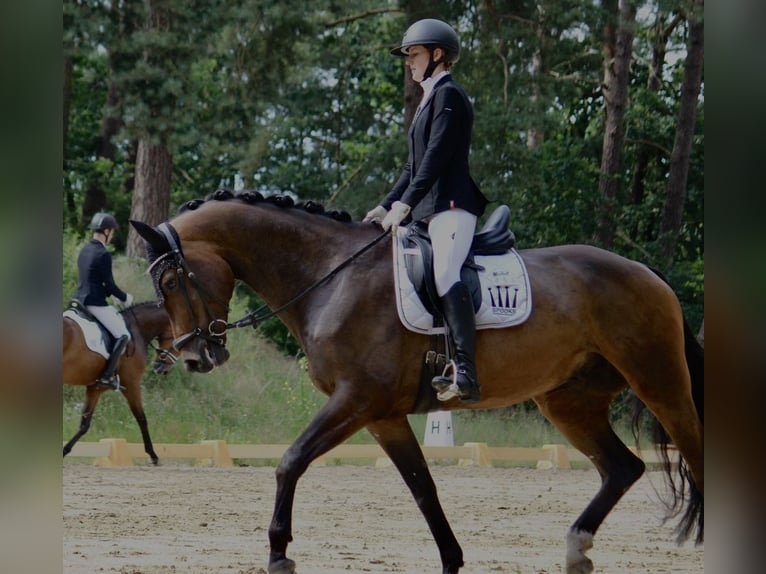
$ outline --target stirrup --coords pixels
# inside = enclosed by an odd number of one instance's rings
[[[432,381],[432,386],[437,392],[437,400],[444,402],[456,397],[461,397],[460,390],[457,384],[457,365],[454,360],[450,360],[445,366],[441,376],[439,378],[444,379],[436,384]],[[447,374],[448,370],[452,371],[451,382]]]
[[[127,388],[120,384],[119,375],[115,374],[114,376],[108,379],[98,379],[93,385],[98,389],[108,389],[116,391],[125,391]]]
[[[454,360],[452,360],[445,367],[441,376],[432,378],[432,386],[437,392],[437,399],[443,402],[456,397],[464,404],[473,404],[480,401],[480,393],[478,385],[476,382],[471,383],[469,379],[469,385],[467,389],[460,387],[457,381],[459,370]],[[449,368],[452,370],[452,377],[445,376]]]

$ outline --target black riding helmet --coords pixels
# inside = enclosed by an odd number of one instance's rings
[[[458,62],[460,51],[459,38],[455,30],[447,23],[441,20],[428,18],[416,21],[406,31],[399,46],[391,50],[391,55],[402,57],[406,56],[411,46],[424,45],[432,52],[434,47],[442,47],[445,52],[445,62],[452,64]]]
[[[100,212],[93,215],[89,227],[92,231],[104,231],[108,229],[118,230],[119,226],[115,218],[111,214]]]

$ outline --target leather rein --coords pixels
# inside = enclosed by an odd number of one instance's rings
[[[152,263],[149,270],[161,260],[172,257],[177,266],[176,271],[179,277],[186,276],[200,294],[207,316],[211,319],[206,328],[198,326],[192,331],[174,339],[173,346],[179,350],[196,338],[201,338],[210,343],[225,347],[224,337],[228,330],[250,326],[257,328],[260,323],[277,315],[335,277],[338,273],[390,234],[386,230],[346,259],[324,276],[279,307],[270,311],[265,303],[241,319],[228,323],[224,320],[215,318],[208,304],[208,300],[214,300],[220,303],[229,311],[229,305],[220,298],[208,292],[198,280],[196,275],[189,267],[185,259],[174,228],[166,222],[159,225],[158,230],[164,235],[171,249]],[[186,282],[182,282],[184,293],[191,316],[195,317]]]

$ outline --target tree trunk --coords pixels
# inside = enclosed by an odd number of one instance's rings
[[[602,89],[605,101],[605,122],[599,188],[602,205],[599,215],[596,240],[603,248],[610,248],[613,243],[616,230],[616,219],[615,215],[620,181],[620,171],[625,130],[624,123],[628,94],[629,71],[632,54],[636,8],[633,0],[603,0],[603,5],[607,13],[607,23],[604,30],[605,40],[603,52],[604,56],[604,77]]]
[[[130,196],[135,188],[137,156],[138,150],[138,140],[131,139],[127,147],[127,151],[125,161],[126,168],[125,171],[125,178],[120,191]]]
[[[153,131],[146,133],[139,139],[136,151],[135,170],[135,187],[133,191],[131,210],[131,218],[155,226],[167,219],[169,211],[170,193],[173,165],[173,157],[168,145],[169,136],[172,132],[171,118],[160,102],[148,102],[152,117],[161,127],[152,126]],[[149,0],[150,14],[150,26],[153,31],[170,31],[171,14],[168,3],[164,0]],[[131,226],[128,235],[126,254],[131,257],[146,257],[145,243]],[[144,51],[144,59],[149,63],[162,57],[162,53],[154,53],[150,48]]]
[[[667,43],[671,34],[682,20],[681,16],[676,16],[668,24],[666,12],[658,11],[655,19],[652,46],[652,59],[649,70],[649,76],[647,82],[647,90],[655,94],[662,85],[662,78],[667,47]],[[642,145],[638,152],[631,185],[632,193],[632,201],[634,205],[642,205],[644,198],[644,183],[649,163],[657,153],[647,145]],[[638,240],[635,231],[631,238]]]
[[[682,222],[682,218],[685,202],[690,158],[696,120],[697,106],[702,80],[704,56],[704,0],[695,0],[695,10],[689,17],[689,30],[687,48],[687,55],[684,67],[684,77],[681,89],[681,98],[674,145],[671,157],[667,193],[661,228],[661,237],[662,253],[667,262],[671,261],[675,254]]]
[[[533,116],[535,124],[529,126],[527,131],[526,144],[528,148],[535,149],[541,146],[544,141],[544,132],[542,128],[539,124],[539,118],[543,115],[540,110],[541,102],[540,84],[543,73],[543,58],[542,51],[546,36],[546,28],[544,12],[538,4],[537,10],[536,29],[536,36],[538,45],[533,55],[530,70],[530,74],[532,83],[531,108],[534,112]]]
[[[539,82],[542,71],[542,53],[540,47],[535,52],[532,61],[530,73],[532,77],[532,108],[535,112],[535,122],[539,116],[537,114],[541,99]],[[527,131],[526,144],[528,148],[533,149],[540,147],[544,140],[544,133],[542,129],[534,125],[530,125]],[[541,34],[538,33],[538,38],[540,38]]]
[[[142,138],[138,145],[136,168],[136,186],[132,196],[131,218],[155,226],[167,219],[169,210],[170,188],[173,164],[172,156],[164,144],[156,144]],[[144,241],[131,226],[129,231],[126,255],[133,257],[146,257]]]

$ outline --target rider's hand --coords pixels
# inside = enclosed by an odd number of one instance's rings
[[[380,223],[386,216],[388,212],[385,208],[379,205],[372,210],[367,213],[362,222],[376,222]]]
[[[382,221],[382,228],[387,231],[387,230],[398,227],[401,222],[408,216],[411,210],[410,206],[399,201],[395,201],[392,206],[391,209]]]

